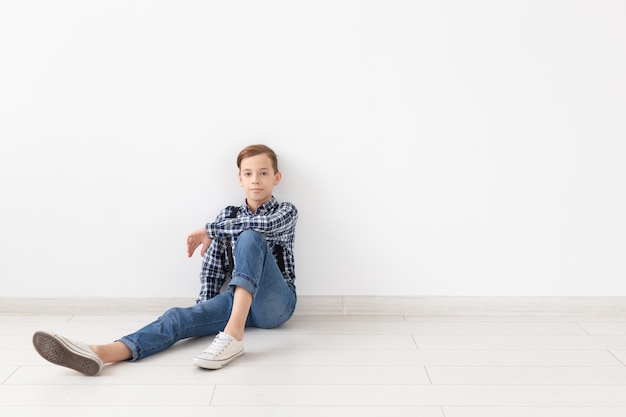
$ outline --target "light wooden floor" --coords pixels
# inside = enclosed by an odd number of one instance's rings
[[[156,416],[196,415],[209,416],[322,416],[326,415],[394,417],[399,416],[451,417],[622,417],[626,416],[626,317],[620,314],[518,314],[424,315],[402,314],[328,314],[307,306],[282,328],[271,330],[250,329],[246,334],[245,355],[219,371],[205,371],[191,365],[191,358],[210,343],[211,337],[181,342],[167,351],[141,361],[106,366],[100,377],[87,377],[44,361],[32,348],[31,337],[34,330],[45,329],[93,344],[107,342],[134,330],[156,317],[154,305],[147,299],[133,308],[113,309],[97,314],[87,308],[66,314],[48,309],[0,309],[0,415],[9,417],[30,415],[63,416],[147,415]]]

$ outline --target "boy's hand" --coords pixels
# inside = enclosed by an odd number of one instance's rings
[[[203,258],[206,251],[210,245],[212,240],[207,236],[205,228],[199,229],[191,233],[187,238],[187,256],[191,257],[199,245],[203,245],[200,253]]]

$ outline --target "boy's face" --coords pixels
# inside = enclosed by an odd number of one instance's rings
[[[281,176],[280,172],[274,172],[270,158],[266,154],[261,154],[243,159],[240,164],[240,170],[238,176],[240,183],[244,190],[247,198],[247,203],[251,210],[255,211],[258,207],[271,199],[274,186],[280,182]]]

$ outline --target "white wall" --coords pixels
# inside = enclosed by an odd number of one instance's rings
[[[309,295],[626,295],[626,25],[626,3],[619,1],[336,1],[74,1],[0,2],[0,296],[50,297],[67,296],[196,296],[200,258],[185,258],[185,235],[214,218],[220,208],[244,199],[236,179],[235,155],[245,145],[263,141],[278,151],[284,176],[275,196],[295,202],[300,211],[296,248],[299,293]]]

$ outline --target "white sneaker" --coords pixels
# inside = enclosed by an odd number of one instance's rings
[[[32,341],[35,349],[43,358],[52,363],[70,368],[79,372],[87,376],[95,376],[99,374],[104,364],[97,355],[88,345],[82,342],[71,340],[59,335],[43,331],[38,331],[34,333]]]
[[[226,333],[219,332],[210,346],[209,346],[200,354],[194,357],[193,364],[199,367],[207,369],[218,369],[226,365],[244,353],[243,341],[238,341]]]

